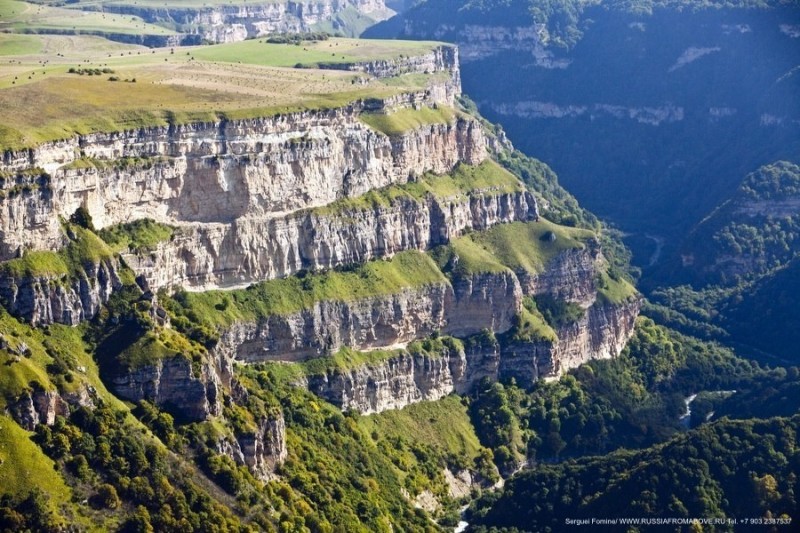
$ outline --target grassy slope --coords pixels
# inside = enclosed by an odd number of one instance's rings
[[[54,463],[29,437],[33,434],[26,431],[12,419],[4,414],[0,414],[0,494],[25,494],[36,488],[40,489],[50,497],[52,503],[59,505],[68,503],[72,492],[54,467]]]
[[[23,55],[38,53],[42,48],[42,44],[41,40],[34,36],[28,35],[0,34],[0,55],[4,56]]]
[[[365,40],[341,38],[322,41],[307,42],[300,45],[267,43],[262,40],[250,40],[234,43],[202,47],[193,52],[196,58],[209,61],[232,62],[241,62],[247,64],[277,67],[292,67],[299,64],[309,68],[322,64],[345,64],[386,59],[395,59],[405,56],[422,54],[444,44],[430,41]]]
[[[96,263],[103,259],[112,257],[113,252],[106,244],[92,232],[76,226],[70,226],[70,230],[76,237],[63,249],[57,252],[45,251],[35,251],[27,253],[21,258],[9,260],[0,264],[0,275],[9,275],[15,278],[43,276],[56,277],[79,274],[86,262]]]
[[[466,407],[458,396],[451,395],[435,402],[421,402],[399,410],[394,410],[358,418],[358,424],[369,434],[375,432],[383,438],[397,438],[414,440],[429,444],[447,456],[465,455],[471,458],[477,457],[481,447],[478,438],[472,425]]]
[[[109,246],[115,252],[131,250],[138,251],[144,251],[152,249],[159,243],[170,239],[174,233],[175,229],[168,225],[156,222],[150,219],[141,219],[130,223],[119,224],[99,231],[99,235]]]
[[[470,234],[454,240],[449,244],[432,252],[442,266],[455,254],[459,257],[456,273],[502,272],[508,269],[526,271],[534,274],[542,272],[548,262],[566,250],[583,248],[585,242],[596,235],[591,231],[560,226],[541,218],[539,221],[526,223],[518,222],[496,226],[484,232]],[[546,241],[541,238],[548,232],[556,234],[556,241]]]
[[[374,129],[388,135],[398,135],[425,125],[438,124],[447,124],[453,122],[455,114],[451,108],[441,107],[435,108],[426,107],[419,109],[401,109],[389,114],[379,113],[363,113],[360,118],[364,122]]]

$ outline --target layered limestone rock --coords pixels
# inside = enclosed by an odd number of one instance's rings
[[[283,277],[304,270],[317,270],[364,262],[377,257],[388,257],[405,250],[425,250],[448,242],[466,231],[487,229],[499,223],[536,220],[538,216],[534,197],[524,190],[516,193],[459,195],[451,198],[427,197],[421,200],[400,197],[389,205],[366,208],[348,208],[342,211],[318,210],[296,212],[282,217],[265,218],[243,217],[230,224],[208,224],[185,226],[171,241],[159,244],[155,250],[142,254],[124,254],[125,261],[138,273],[144,276],[151,288],[174,287],[205,289],[246,285],[257,281]]]
[[[191,360],[181,356],[158,360],[154,363],[134,368],[116,369],[110,380],[113,391],[122,398],[134,402],[146,400],[171,411],[177,418],[188,421],[200,421],[221,413],[222,390],[219,378],[214,368],[205,361],[194,368]]]
[[[0,259],[10,259],[29,249],[55,249],[61,240],[58,217],[67,218],[81,205],[87,208],[98,228],[147,217],[168,224],[205,223],[230,224],[241,217],[270,218],[298,210],[323,206],[345,197],[355,197],[377,188],[403,183],[426,172],[447,173],[458,163],[479,164],[486,156],[486,142],[478,121],[460,118],[449,124],[432,124],[391,137],[371,129],[357,118],[367,105],[363,102],[343,108],[247,120],[199,123],[89,135],[20,152],[6,152],[1,171],[13,174],[40,168],[49,172],[45,187],[26,186],[20,194],[5,194],[0,200],[3,216],[0,222]],[[76,162],[76,156],[82,153],[86,159]]]
[[[19,275],[6,271],[0,272],[0,301],[9,313],[20,318],[34,326],[39,326],[57,323],[73,326],[94,317],[100,309],[101,305],[107,302],[114,290],[123,286],[118,274],[119,267],[117,259],[106,258],[94,263],[86,263],[78,273],[72,276],[64,274]]]
[[[592,305],[595,300],[597,292],[596,275],[603,261],[599,242],[594,239],[590,239],[583,248],[567,250],[555,257],[548,265],[543,273],[534,274],[524,271],[517,272],[524,292],[528,294],[547,294],[556,299],[580,304],[585,307]]]
[[[446,282],[406,289],[399,293],[352,301],[323,301],[315,303],[310,309],[286,315],[272,315],[254,323],[237,323],[224,331],[213,351],[217,359],[234,359],[250,363],[274,360],[285,361],[298,361],[332,353],[345,346],[362,350],[406,343],[440,331],[446,334],[464,336],[477,333],[486,328],[501,332],[509,329],[520,306],[521,292],[518,284],[510,272],[493,275],[478,274],[455,281],[451,284]]]
[[[196,36],[207,42],[219,43],[239,41],[271,34],[304,32],[313,31],[318,24],[338,20],[338,15],[352,11],[377,21],[383,20],[395,13],[386,7],[382,0],[303,0],[299,1],[261,2],[213,5],[198,7],[167,7],[139,6],[132,4],[111,4],[103,6],[103,11],[138,16],[151,23],[167,25]],[[347,30],[346,24],[342,29]]]
[[[353,409],[363,414],[367,414],[400,408],[419,401],[439,399],[451,393],[467,393],[482,379],[487,378],[493,381],[513,378],[522,386],[529,386],[537,380],[557,378],[567,371],[593,359],[611,358],[619,354],[632,333],[641,302],[636,298],[618,305],[593,305],[581,320],[557,329],[558,341],[517,341],[510,337],[467,339],[465,350],[448,349],[437,356],[403,351],[382,361],[346,370],[338,369],[307,377],[298,384],[343,409]]]
[[[587,309],[583,317],[576,322],[556,328],[557,342],[545,341],[526,342],[500,339],[498,355],[492,349],[486,354],[478,353],[477,358],[482,363],[472,366],[483,366],[481,371],[484,375],[498,379],[514,378],[525,387],[540,379],[555,379],[572,369],[592,360],[613,358],[621,352],[633,332],[641,304],[637,297],[620,304],[604,304],[596,303]],[[496,375],[492,377],[490,369],[497,363]],[[486,360],[491,361],[487,369]]]
[[[437,400],[453,392],[463,377],[460,371],[464,369],[464,353],[460,349],[434,356],[419,353],[413,354],[404,351],[382,363],[349,370],[339,370],[320,375],[309,376],[305,385],[309,390],[344,410],[353,409],[363,414],[375,413],[390,409],[398,409],[410,404],[426,400]]]
[[[377,78],[386,78],[408,74],[429,74],[439,72],[446,72],[450,74],[450,79],[443,83],[432,84],[429,88],[427,98],[439,102],[451,102],[454,97],[459,95],[461,90],[461,84],[459,64],[459,49],[452,46],[440,46],[425,54],[399,58],[346,64],[322,64],[320,68],[344,69],[352,71],[365,73]]]

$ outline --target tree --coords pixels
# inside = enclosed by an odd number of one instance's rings
[[[115,487],[107,483],[101,485],[92,499],[92,504],[99,508],[116,509],[121,503]]]
[[[70,217],[69,221],[73,224],[82,227],[91,231],[95,231],[91,215],[86,207],[80,205],[76,210]]]

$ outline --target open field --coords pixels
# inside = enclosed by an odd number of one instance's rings
[[[170,35],[176,33],[164,27],[147,23],[141,18],[136,16],[105,13],[97,11],[83,11],[35,4],[13,0],[0,0],[0,31],[9,32],[46,32],[51,31],[120,33],[125,34]]]
[[[398,41],[392,40],[384,41],[338,38],[295,45],[271,44],[261,40],[249,40],[235,43],[202,47],[194,53],[196,58],[215,61],[239,62],[263,66],[290,67],[297,65],[313,67],[323,63],[347,63],[364,62],[382,59],[394,59],[403,56],[420,55],[442,44],[428,41]]]
[[[382,98],[420,87],[424,82],[418,75],[404,76],[386,81],[372,80],[365,84],[354,82],[365,75],[345,71],[291,68],[305,52],[302,46],[251,41],[226,45],[157,49],[122,45],[87,36],[64,36],[0,35],[0,149],[15,149],[81,134],[227,117],[266,116],[303,109],[332,108],[366,97]],[[400,43],[393,41],[360,42],[349,39],[332,39],[308,46],[308,63],[331,58],[323,49],[336,49],[348,62],[423,52],[434,47],[434,43]],[[93,75],[69,73],[69,68],[86,71],[91,69]]]

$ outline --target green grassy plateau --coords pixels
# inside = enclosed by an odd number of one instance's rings
[[[80,134],[115,131],[174,123],[267,116],[306,109],[322,109],[338,107],[360,99],[383,98],[424,87],[438,75],[406,75],[384,80],[371,79],[363,84],[364,74],[344,71],[312,68],[319,63],[347,63],[420,54],[440,44],[430,42],[360,41],[349,39],[334,39],[301,45],[268,43],[256,40],[222,45],[155,49],[123,45],[87,36],[17,35],[0,35],[0,109],[4,110],[0,124],[0,149],[19,149]],[[17,11],[5,4],[0,4],[0,15]],[[293,68],[299,63],[308,68]]]

